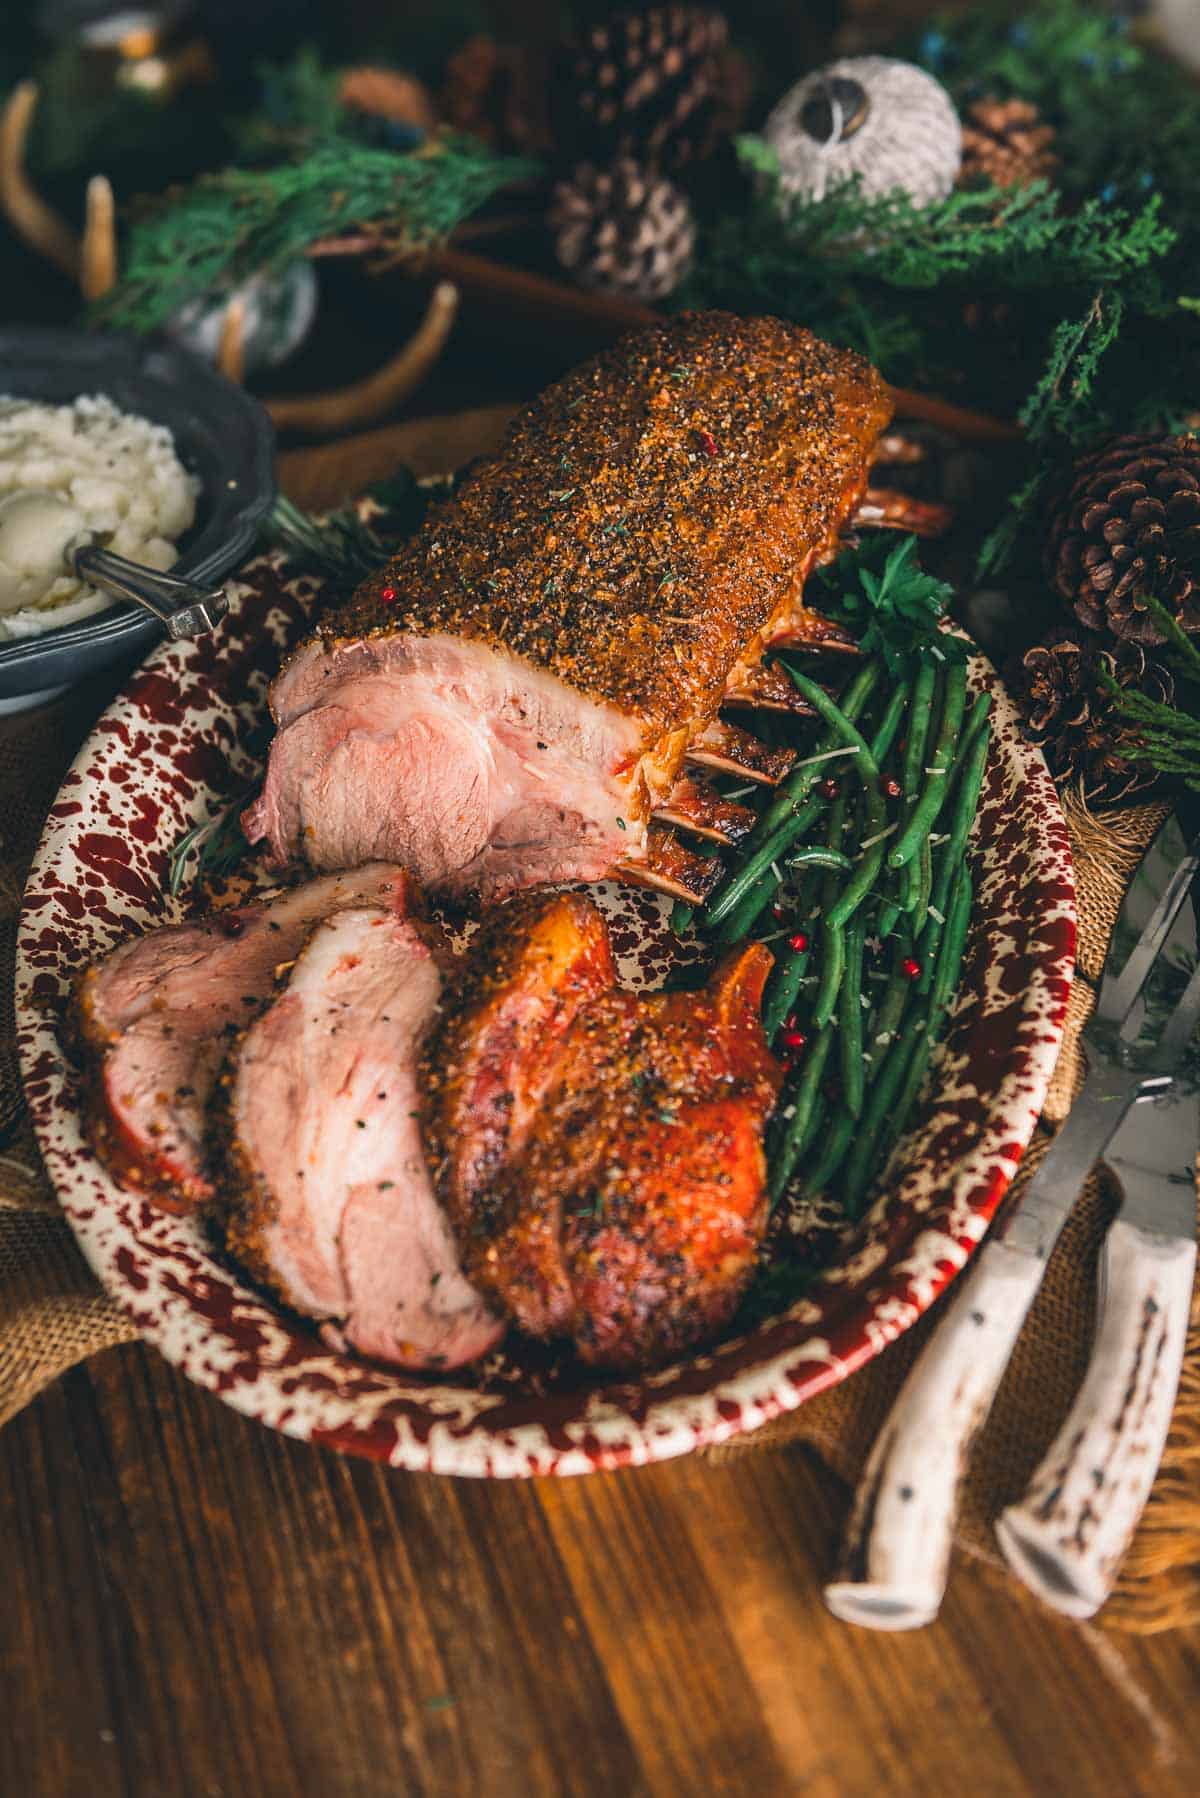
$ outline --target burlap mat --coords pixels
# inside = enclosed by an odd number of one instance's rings
[[[100,701],[75,693],[69,700],[0,725],[0,1059],[0,1424],[70,1366],[136,1334],[116,1306],[106,1298],[81,1258],[41,1170],[22,1112],[13,1042],[12,958],[19,894],[43,818],[69,757]],[[1094,1282],[1097,1253],[1113,1204],[1102,1175],[1094,1179],[1065,1230],[968,1473],[957,1540],[963,1551],[999,1567],[990,1525],[1003,1505],[1017,1497],[1059,1425],[1083,1374],[1094,1324]],[[1194,1307],[1188,1362],[1168,1450],[1151,1502],[1103,1621],[1142,1633],[1200,1621],[1200,1304]],[[1149,806],[1096,818],[1068,794],[1067,805],[1080,893],[1080,968],[1064,1045],[1044,1116],[1046,1130],[1028,1153],[1027,1170],[1044,1150],[1050,1128],[1066,1114],[1082,1075],[1079,1041],[1125,883],[1165,810]],[[808,1443],[842,1478],[853,1482],[910,1363],[939,1317],[937,1306],[924,1321],[859,1374],[774,1424],[709,1454],[714,1460],[794,1443]]]

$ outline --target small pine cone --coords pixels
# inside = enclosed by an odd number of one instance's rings
[[[580,156],[600,163],[630,155],[646,164],[676,169],[711,152],[730,113],[729,72],[724,63],[729,28],[722,14],[709,6],[676,4],[618,11],[594,26],[563,51],[555,95],[561,138]]]
[[[1045,642],[1030,649],[1010,674],[1010,684],[1025,716],[1028,736],[1043,749],[1052,773],[1060,784],[1080,782],[1087,801],[1109,803],[1130,799],[1152,787],[1158,778],[1154,769],[1135,760],[1137,737],[1117,714],[1114,697],[1100,681],[1101,669],[1113,677],[1122,688],[1133,688],[1156,700],[1171,704],[1175,687],[1169,670],[1136,642],[1113,642],[1074,627],[1063,626],[1049,633]]]
[[[1200,633],[1200,438],[1195,436],[1122,435],[1080,460],[1072,471],[1071,484],[1052,522],[1047,545],[1047,567],[1053,585],[1089,629],[1110,631],[1118,637],[1150,645],[1162,644],[1165,636],[1144,603],[1147,593],[1162,603],[1187,633]]]
[[[1024,187],[1039,179],[1052,180],[1059,162],[1051,147],[1055,138],[1054,128],[1042,121],[1036,108],[1026,100],[985,97],[969,106],[962,127],[962,161],[958,179],[960,186],[991,184],[1001,188]]]
[[[568,181],[558,185],[550,215],[558,261],[583,287],[628,295],[646,301],[663,298],[677,286],[689,269],[694,243],[694,228],[689,201],[674,184],[626,158],[603,171],[583,164]]]

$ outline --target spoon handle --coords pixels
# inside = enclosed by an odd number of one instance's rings
[[[207,589],[185,579],[139,564],[88,542],[73,544],[66,556],[76,575],[133,602],[153,614],[164,625],[169,638],[176,639],[203,634],[212,630],[228,610],[228,598],[223,588]]]

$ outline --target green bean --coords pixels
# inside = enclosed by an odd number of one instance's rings
[[[900,871],[901,883],[900,907],[905,914],[911,916],[916,914],[920,889],[920,873],[917,857],[904,864]]]
[[[821,764],[806,757],[803,765],[794,767],[781,784],[775,798],[765,812],[757,829],[769,833],[796,810],[797,801],[805,799],[816,780],[823,777]],[[841,702],[843,714],[852,720],[860,716],[883,673],[882,663],[875,657],[863,664],[847,686]],[[813,755],[821,755],[837,746],[837,739],[827,730],[817,742]]]
[[[774,830],[726,882],[706,910],[706,924],[713,926],[729,915],[782,857],[790,845],[802,836],[821,809],[819,801],[808,804],[791,819]],[[763,904],[774,888],[767,884]]]
[[[769,985],[763,1012],[763,1025],[768,1041],[773,1038],[791,1012],[799,994],[810,959],[809,951],[792,952],[786,959],[778,960],[769,980]]]
[[[877,925],[877,933],[881,939],[889,938],[901,915],[901,905],[893,900],[887,900],[880,908]]]
[[[866,801],[864,839],[869,845],[862,854],[855,873],[827,914],[830,923],[845,924],[856,911],[873,888],[883,864],[886,812],[878,769],[887,754],[908,704],[909,688],[907,681],[901,681],[898,685],[871,744],[871,757],[875,767],[874,777],[869,779],[863,769]]]
[[[916,865],[918,869],[917,902],[915,909],[915,929],[919,931],[926,916],[931,893],[933,874],[933,858],[930,838],[927,833],[921,843],[919,853],[908,866]]]
[[[845,967],[845,949],[844,930],[839,926],[832,926],[827,917],[823,924],[820,980],[813,1008],[813,1023],[821,1030],[831,1021],[836,1005]]]
[[[973,716],[968,732],[968,741],[955,767],[959,781],[949,836],[938,858],[938,866],[920,942],[922,968],[918,990],[924,995],[931,989],[936,949],[943,930],[952,881],[963,856],[977,809],[990,741],[986,705],[981,726],[976,729]]]
[[[806,1185],[814,1192],[822,1190],[840,1165],[852,1140],[856,1126],[856,1119],[847,1111],[841,1111],[835,1116],[825,1137],[825,1144],[818,1161],[806,1177]]]
[[[973,702],[961,735],[956,760],[959,764],[964,763],[976,746],[980,735],[988,724],[992,701],[991,692],[985,692],[978,695]]]
[[[845,972],[842,980],[838,1006],[840,1061],[844,1105],[853,1117],[857,1117],[862,1110],[864,1091],[864,1071],[862,1033],[862,967],[865,927],[861,914],[851,920],[845,932]]]
[[[849,801],[847,788],[843,785],[832,802],[827,819],[826,842],[830,848],[841,849],[844,840],[846,819]],[[837,895],[838,884],[832,875],[827,875],[822,885],[821,902],[823,911],[828,911]]]
[[[911,1040],[902,1039],[900,1059],[903,1069],[903,1077],[898,1086],[888,1123],[879,1138],[878,1149],[881,1160],[890,1154],[895,1144],[904,1133],[909,1117],[923,1085],[933,1046],[934,1036],[930,1013],[923,1008],[910,1022]]]
[[[868,781],[878,781],[878,768],[867,741],[855,723],[819,685],[786,662],[785,666],[792,681],[842,743],[857,750],[856,768],[865,786]]]
[[[919,851],[921,840],[932,828],[947,794],[949,772],[965,709],[966,671],[963,662],[949,664],[945,677],[943,702],[936,743],[931,764],[926,768],[924,785],[906,827],[888,858],[889,867],[901,868]]]
[[[670,917],[670,927],[675,934],[682,935],[690,928],[695,910],[694,906],[678,899],[673,905]]]
[[[760,893],[755,892],[746,896],[742,906],[726,919],[719,930],[712,935],[717,944],[727,945],[740,940],[748,934],[762,906],[766,901]],[[820,845],[808,845],[792,851],[787,858],[789,868],[806,867],[818,867],[844,873],[854,866],[846,854]]]
[[[912,703],[904,753],[902,780],[906,800],[915,804],[922,781],[922,771],[931,720],[932,704],[936,683],[937,664],[930,656],[921,658],[914,681]]]
[[[967,937],[971,906],[971,881],[964,868],[960,868],[960,879],[956,881],[955,896],[938,959],[938,971],[929,1012],[922,1017],[923,1030],[908,1059],[904,1080],[893,1108],[885,1139],[888,1151],[904,1133],[913,1107],[919,1097],[931,1055],[942,1025],[945,1007],[957,984]]]
[[[803,837],[821,810],[822,801],[810,799],[811,789],[822,776],[823,762],[828,752],[838,746],[837,733],[828,729],[819,740],[814,754],[788,775],[752,833],[750,857],[730,875],[708,904],[705,920],[710,927],[722,922],[745,900],[748,893],[782,860],[789,845]],[[861,713],[881,675],[882,665],[874,658],[857,671],[844,696],[843,715],[851,721]],[[727,940],[735,940],[746,934],[777,884],[766,880],[759,887],[759,903]]]
[[[908,957],[911,945],[907,931],[898,939],[893,955],[891,971],[881,1004],[871,1021],[871,1051],[874,1056],[878,1048],[884,1051],[872,1068],[872,1085],[878,1079],[890,1045],[895,1036],[910,996],[913,982],[903,969],[903,963]],[[878,1040],[882,1037],[887,1039],[882,1043]]]
[[[772,869],[760,876],[742,896],[732,910],[727,912],[718,926],[709,932],[713,944],[725,946],[741,941],[750,933],[763,909],[769,903],[779,883]]]
[[[821,1031],[811,1045],[792,1101],[793,1115],[787,1123],[772,1163],[768,1182],[772,1207],[776,1204],[786,1189],[795,1166],[810,1136],[814,1123],[814,1106],[825,1065],[832,1043],[833,1031],[826,1029]]]
[[[873,1085],[857,1129],[842,1185],[842,1200],[849,1214],[855,1217],[873,1171],[876,1142],[890,1112],[907,1063],[905,1048],[913,1032],[913,1021],[909,1022],[896,1042],[891,1045],[879,1077]]]
[[[959,863],[932,991],[932,1009],[936,1018],[948,1004],[958,979],[969,927],[972,898],[972,881],[965,863]]]
[[[932,704],[936,686],[937,664],[931,657],[923,657],[919,664],[913,687],[913,698],[903,756],[901,781],[904,795],[902,826],[906,828],[917,803],[923,778],[922,770],[932,714]],[[915,912],[919,898],[919,871],[909,860],[900,871],[899,910],[909,914]]]
[[[908,707],[911,690],[909,682],[905,679],[897,684],[879,725],[871,742],[871,750],[877,764],[882,764],[888,754]]]

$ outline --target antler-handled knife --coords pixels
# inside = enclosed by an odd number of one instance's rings
[[[936,1616],[944,1592],[959,1486],[972,1441],[986,1417],[1058,1236],[1086,1178],[1136,1101],[1176,1092],[1200,1011],[1200,972],[1195,971],[1195,914],[1190,898],[1200,859],[1171,819],[1146,855],[1126,895],[1107,960],[1095,1014],[1083,1035],[1090,1067],[1083,1089],[1035,1175],[1002,1213],[963,1279],[945,1317],[918,1357],[873,1448],[857,1492],[837,1577],[825,1590],[834,1614],[869,1627],[895,1629],[919,1626]],[[1158,1236],[1144,1230],[1146,1199],[1137,1200],[1118,1226],[1108,1258],[1111,1296],[1085,1416],[1090,1432],[1103,1428],[1097,1392],[1116,1361],[1131,1367],[1128,1308],[1152,1302],[1170,1310],[1170,1330],[1153,1338],[1160,1369],[1152,1401],[1118,1416],[1121,1446],[1107,1448],[1114,1469],[1137,1455],[1153,1463],[1142,1482],[1146,1491],[1161,1456],[1182,1349],[1192,1264],[1183,1247],[1163,1256]],[[1154,973],[1178,923],[1191,947],[1190,978],[1175,1005],[1150,1004]],[[1026,1543],[1024,1570],[1050,1551],[1048,1537],[1034,1533],[1029,1498],[1007,1520],[1004,1543],[1011,1560]],[[1099,1590],[1094,1574],[1112,1566],[1132,1528],[1117,1524],[1115,1511],[1093,1556],[1089,1592]],[[1055,1469],[1063,1464],[1060,1438],[1032,1490],[1032,1509],[1056,1520]],[[1040,1590],[1048,1594],[1057,1577],[1043,1562]],[[1061,1570],[1061,1581],[1083,1580],[1081,1550],[1072,1573]],[[1084,1480],[1095,1458],[1070,1464]],[[1124,1470],[1121,1491],[1131,1496],[1134,1485]],[[1172,1229],[1182,1215],[1176,1198]],[[1174,1376],[1162,1370],[1173,1355]]]

